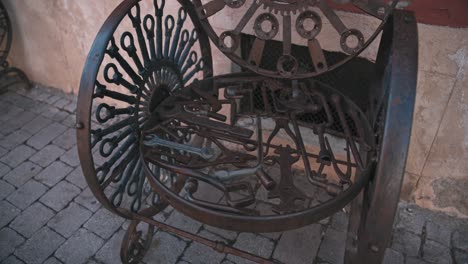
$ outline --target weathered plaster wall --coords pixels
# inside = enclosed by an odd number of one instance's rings
[[[419,24],[420,47],[419,80],[413,132],[405,182],[402,195],[403,199],[413,201],[425,207],[468,217],[468,149],[468,29],[455,29]],[[15,37],[10,59],[12,64],[23,69],[34,81],[62,89],[66,92],[77,92],[81,73],[87,53],[95,36],[106,17],[120,1],[114,0],[61,0],[45,1],[23,0],[4,0],[13,22]],[[215,69],[217,74],[229,72],[232,64],[214,48]],[[329,42],[336,50],[337,37],[331,30],[329,25],[325,24],[322,45],[328,47]],[[361,15],[346,14],[347,24],[357,20],[365,20],[369,27],[375,27],[375,22]],[[375,56],[377,45],[373,45],[363,56],[370,58]],[[221,23],[233,23],[229,17],[223,17]]]

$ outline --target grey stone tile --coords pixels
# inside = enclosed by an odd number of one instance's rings
[[[31,157],[30,156],[30,161],[31,161],[43,167],[47,167],[48,166],[53,162],[57,160],[57,159],[66,151],[54,145],[47,145],[41,150]]]
[[[31,162],[27,161],[21,164],[6,175],[5,175],[3,179],[7,181],[13,185],[17,187],[21,186],[32,178],[39,173],[42,169],[41,167]]]
[[[149,250],[145,256],[143,260],[146,264],[174,263],[180,256],[184,250],[186,246],[186,242],[167,233],[163,232],[157,232],[154,238],[151,246]],[[159,241],[165,241],[162,243]]]
[[[262,257],[268,259],[271,257],[274,247],[274,243],[270,240],[266,238],[250,233],[241,233],[238,237],[234,245],[234,247],[245,251]],[[228,255],[227,258],[229,260],[239,264],[248,263],[252,263],[252,262],[236,256]]]
[[[177,211],[174,211],[169,217],[166,221],[166,223],[173,226],[192,233],[197,233],[198,231],[202,225],[201,223],[186,216],[182,214]]]
[[[273,258],[277,259],[284,263],[297,264],[307,263],[312,261],[315,257],[319,248],[321,241],[321,237],[322,229],[321,225],[317,224],[313,224],[299,229],[287,232],[284,232],[279,241],[273,254]]]
[[[0,158],[7,154],[7,153],[10,151],[0,146]],[[1,178],[1,173],[0,176]]]
[[[89,188],[87,188],[83,191],[82,191],[80,195],[76,197],[74,201],[79,204],[92,211],[95,212],[100,208],[101,208],[101,204],[100,204],[92,193]]]
[[[421,241],[421,238],[418,236],[405,230],[404,230],[399,229],[394,231],[392,244],[392,248],[406,255],[407,256],[413,257],[417,257],[419,253]]]
[[[9,196],[6,198],[9,202],[21,209],[25,209],[34,202],[40,197],[47,191],[47,187],[40,183],[33,180],[31,180],[19,188]]]
[[[72,148],[72,147],[76,145],[76,130],[71,128],[68,128],[63,134],[59,136],[54,140],[53,139],[53,144],[54,144],[64,149],[68,150]]]
[[[53,186],[63,179],[72,169],[72,168],[62,162],[59,161],[55,161],[42,171],[42,172],[35,176],[35,179],[46,185],[50,187]]]
[[[50,257],[50,258],[46,260],[43,264],[61,264],[63,263],[59,261],[59,260],[54,257]]]
[[[37,201],[25,210],[17,217],[14,220],[10,225],[10,228],[12,228],[21,234],[25,237],[29,238],[38,230],[47,223],[48,220],[54,216],[54,212]]]
[[[68,204],[73,200],[73,198],[80,194],[81,190],[75,186],[65,181],[60,182],[51,189],[43,196],[40,199],[40,201],[49,207],[57,211],[61,210]]]
[[[237,232],[227,230],[211,226],[207,225],[203,225],[204,229],[211,233],[215,234],[228,240],[233,241],[237,238],[238,234]]]
[[[348,216],[342,211],[340,211],[336,213],[336,214],[332,216],[331,221],[331,227],[336,230],[339,231],[343,231],[347,230],[348,224]]]
[[[4,227],[5,226],[18,215],[21,211],[21,210],[12,205],[6,201],[0,201],[0,213],[1,211],[0,218],[0,228]]]
[[[72,264],[79,264],[84,263],[100,249],[104,242],[105,241],[94,234],[84,229],[80,229],[57,250],[54,256],[62,261],[62,262]]]
[[[8,132],[4,134],[7,134],[19,129],[25,124],[37,117],[37,114],[34,113],[29,111],[24,111],[16,117],[7,121],[3,130],[2,131]],[[29,134],[33,135],[30,133],[29,133]]]
[[[450,228],[442,223],[432,221],[428,221],[426,225],[426,238],[440,243],[448,247],[450,246],[451,234],[452,230],[451,232]]]
[[[12,185],[2,180],[0,180],[0,200],[2,200],[12,193],[14,190],[15,192],[15,187]]]
[[[65,106],[71,103],[68,99],[62,98],[60,99],[53,104],[56,107],[60,109],[64,109]]]
[[[22,127],[22,130],[29,132],[31,134],[35,134],[44,128],[52,123],[52,120],[40,115],[34,118],[34,119],[27,123]]]
[[[193,264],[219,263],[225,258],[226,254],[219,253],[211,248],[204,245],[193,241],[185,251],[182,258],[187,261]],[[200,235],[204,237],[212,240],[219,241],[218,237],[206,231],[202,231]]]
[[[467,264],[468,262],[468,251],[463,251],[456,249],[454,249],[453,253],[454,259],[456,264]]]
[[[61,211],[54,217],[49,221],[47,225],[54,230],[63,236],[68,238],[86,222],[93,214],[88,210],[75,203],[71,203],[68,207]]]
[[[106,239],[110,238],[121,226],[125,220],[122,218],[112,213],[104,208],[102,208],[94,214],[86,223],[84,227],[98,235],[103,238]]]
[[[415,211],[410,207],[406,207],[401,210],[398,219],[398,221],[395,227],[397,229],[403,229],[405,230],[413,233],[419,235],[422,233],[423,227],[426,221],[425,215],[423,214],[418,213]]]
[[[45,102],[46,103],[52,105],[56,102],[62,99],[62,97],[58,95],[52,95],[52,96],[46,99]]]
[[[450,264],[452,263],[452,259],[451,255],[450,250],[449,248],[438,243],[430,240],[426,240],[424,244],[423,251],[423,259],[430,263],[436,263],[434,264],[443,263]]]
[[[33,155],[36,151],[33,149],[25,145],[21,145],[19,146],[18,146],[10,152],[1,158],[0,161],[4,163],[12,168],[14,168],[26,160]]]
[[[42,149],[44,147],[49,144],[53,140],[64,132],[65,132],[66,128],[66,127],[61,124],[55,122],[44,128],[30,138],[27,142],[27,144],[33,147],[38,150]]]
[[[9,228],[4,228],[0,230],[0,261],[4,259],[12,253],[14,252],[15,248],[24,242],[24,238],[19,235],[18,233],[13,230]]]
[[[120,255],[120,250],[122,241],[125,234],[124,230],[120,230],[113,235],[96,254],[95,257],[98,261],[104,264],[110,264],[119,263],[121,262]]]
[[[7,259],[0,263],[5,264],[23,264],[25,263],[13,255],[10,255]]]
[[[59,122],[63,121],[68,115],[68,113],[54,107],[47,107],[49,108],[45,108],[43,112],[41,114],[54,121]]]
[[[14,132],[13,132],[0,140],[0,146],[6,149],[11,150],[18,146],[22,144],[33,135],[29,134],[31,133],[22,130],[18,130]]]
[[[82,169],[81,167],[76,167],[66,178],[66,180],[77,186],[82,189],[84,189],[88,186],[85,178],[83,174]]]
[[[0,162],[0,178],[1,178],[5,175],[10,171],[11,171],[10,167],[6,165],[5,164]]]
[[[406,260],[406,264],[427,264],[429,263],[419,258],[413,257],[407,257]]]
[[[323,240],[319,250],[318,257],[323,260],[334,264],[343,263],[345,250],[346,236],[346,232],[337,231],[329,227],[326,231],[325,236]]]
[[[51,256],[56,249],[66,240],[61,236],[48,228],[49,227],[44,227],[36,233],[21,246],[15,251],[15,255],[24,261],[29,264],[38,264],[43,262]]]
[[[73,100],[68,103],[68,104],[63,107],[64,110],[70,113],[75,113],[76,111],[77,105],[77,101],[75,97]]]
[[[61,155],[60,160],[73,167],[76,167],[80,165],[80,163],[78,155],[77,147],[75,146],[66,152],[65,154]]]
[[[452,240],[452,244],[454,248],[457,248],[468,252],[468,228],[459,228],[453,232]]]
[[[24,110],[18,107],[11,104],[6,105],[5,103],[6,107],[5,108],[4,107],[0,113],[0,122],[4,122],[9,120],[13,118],[19,114],[21,114]],[[3,94],[2,97],[4,96]]]
[[[404,264],[405,262],[405,260],[403,254],[390,248],[387,248],[386,253],[385,251],[384,259],[382,264]]]

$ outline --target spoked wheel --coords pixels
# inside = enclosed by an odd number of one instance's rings
[[[121,244],[121,250],[120,254],[122,263],[129,264],[136,264],[140,263],[143,258],[151,245],[155,228],[151,225],[145,224],[147,223],[142,223],[138,220],[133,220],[129,226]]]
[[[325,84],[311,80],[303,81],[283,81],[257,76],[233,74],[196,82],[163,101],[155,110],[158,117],[145,125],[140,149],[148,179],[155,190],[176,209],[193,218],[210,225],[243,232],[276,232],[299,228],[331,215],[353,200],[366,184],[373,170],[374,140],[370,124],[365,115],[351,100]],[[170,186],[151,170],[154,165],[186,177],[185,192],[183,196],[171,190]]]
[[[83,72],[78,100],[77,119],[77,134],[79,155],[83,171],[90,189],[102,204],[108,209],[126,218],[131,218],[134,213],[151,216],[163,209],[165,205],[160,198],[149,186],[145,178],[139,151],[141,128],[149,119],[160,103],[177,91],[182,90],[196,78],[206,78],[212,74],[211,52],[208,40],[197,21],[191,3],[187,0],[172,1],[132,0],[125,0],[115,10],[106,21],[92,47]],[[169,186],[175,193],[179,192],[184,182],[172,172],[152,166],[150,170]]]

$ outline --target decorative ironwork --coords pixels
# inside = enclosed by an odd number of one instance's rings
[[[343,20],[343,16],[332,9],[330,1],[322,0],[217,0],[193,0],[198,15],[207,34],[218,48],[232,60],[241,66],[261,75],[275,78],[279,75],[284,78],[295,79],[313,77],[335,69],[347,62],[359,54],[374,40],[381,30],[388,17],[398,1],[394,0],[390,1],[372,0],[364,1],[358,0],[334,1],[333,5],[352,5],[376,18],[380,25],[370,30],[368,22],[350,29]],[[320,34],[325,21],[329,22],[339,36],[338,46],[348,55],[341,59],[326,56],[320,42]],[[231,22],[236,26],[219,33],[213,29],[211,21],[215,21],[226,14],[225,8],[239,17],[238,21]],[[267,43],[273,39],[282,41],[282,53],[275,59],[274,67],[264,61],[265,51]],[[237,55],[241,44],[240,34],[245,31],[252,32],[256,38],[249,48],[249,55],[246,60]],[[309,57],[306,61],[306,67],[299,67],[300,61],[305,59],[296,56],[291,50],[291,46],[294,42],[305,43],[309,50]],[[364,33],[371,30],[371,33],[364,35]]]
[[[26,75],[20,69],[16,68],[10,66],[7,60],[8,55],[12,46],[13,34],[11,23],[6,9],[0,0],[0,80],[1,78],[0,93],[6,90],[9,86],[15,83],[21,82],[25,83],[29,88],[30,82]]]
[[[161,201],[159,195],[152,190],[146,181],[138,149],[142,126],[152,117],[157,106],[168,97],[192,82],[198,76],[207,77],[211,75],[211,58],[208,40],[194,20],[194,12],[185,7],[185,0],[178,3],[178,14],[174,17],[166,12],[166,1],[124,1],[109,18],[100,32],[91,52],[97,59],[90,62],[86,67],[92,71],[84,75],[78,103],[78,119],[83,127],[78,133],[79,140],[84,143],[79,145],[80,158],[89,184],[96,187],[91,190],[109,207],[127,217],[131,217],[132,213],[148,213],[144,208],[153,208],[152,214],[159,212]],[[175,191],[180,190],[183,183],[178,181],[172,173],[153,167],[153,171],[163,180],[169,183]],[[147,8],[149,2],[154,8]]]

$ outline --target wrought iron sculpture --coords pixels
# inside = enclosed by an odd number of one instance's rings
[[[218,251],[237,255],[259,263],[273,263],[268,260],[226,245],[221,242],[209,240],[157,221],[153,217],[169,205],[188,216],[209,225],[231,230],[250,232],[276,232],[298,228],[327,217],[351,203],[351,211],[346,254],[346,263],[358,263],[365,258],[370,263],[380,263],[389,240],[407,155],[415,93],[417,62],[416,25],[411,13],[401,11],[391,12],[397,1],[350,1],[355,5],[382,20],[381,24],[366,42],[357,29],[347,29],[325,0],[255,0],[251,1],[211,0],[204,4],[199,0],[158,1],[124,0],[108,18],[98,35],[90,52],[82,78],[77,111],[78,150],[84,174],[92,192],[107,209],[132,221],[122,244],[121,256],[124,263],[138,263],[149,248],[155,227],[204,244]],[[344,75],[343,71],[331,71],[358,55],[384,28],[376,64],[367,73],[368,85],[349,84],[345,87],[332,87],[325,79]],[[316,9],[320,10],[341,35],[343,49],[348,55],[335,56],[323,51],[316,40],[322,20]],[[251,71],[214,76],[209,38],[230,58]],[[235,30],[216,35],[209,19],[225,7],[245,12]],[[307,39],[310,58],[300,63],[291,53],[291,15],[297,13],[296,29],[301,37]],[[261,6],[267,10],[257,15],[253,27],[256,35],[252,43],[245,46],[246,59],[235,54],[239,46],[238,35]],[[277,64],[262,65],[264,47],[272,42],[279,30],[278,16],[283,19],[283,50],[270,58]],[[357,36],[358,42],[352,49],[345,45],[347,36]],[[304,24],[310,18],[316,26],[309,31]],[[229,49],[223,40],[228,36],[235,41]],[[263,31],[261,23],[271,22],[271,31]],[[141,223],[149,224],[147,231],[141,230]],[[179,11],[175,14],[167,13],[175,8]]]
[[[0,85],[0,93],[5,90],[9,86],[18,82],[24,82],[28,87],[30,84],[30,82],[26,75],[20,69],[12,67],[8,64],[7,58],[11,48],[13,38],[12,33],[12,28],[10,20],[6,9],[0,0],[0,78],[2,79],[2,83]]]

